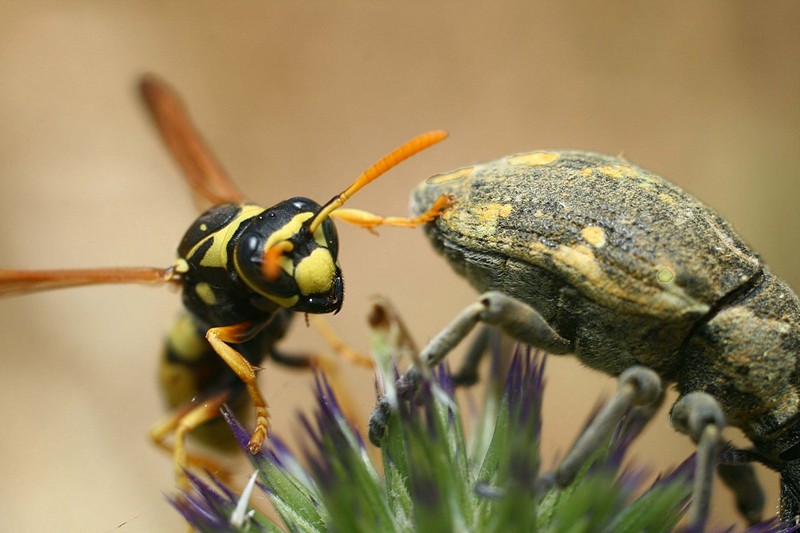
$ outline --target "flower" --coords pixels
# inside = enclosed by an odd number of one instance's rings
[[[541,463],[538,444],[542,430],[541,415],[546,357],[527,348],[516,348],[505,373],[500,371],[502,358],[497,347],[482,410],[468,438],[450,374],[444,365],[422,376],[414,399],[405,399],[392,387],[397,374],[392,365],[403,342],[384,325],[374,325],[374,347],[387,401],[381,450],[382,476],[374,464],[359,432],[345,417],[326,378],[318,373],[315,380],[316,409],[312,416],[301,416],[304,438],[301,453],[293,453],[275,436],[265,451],[250,457],[258,476],[257,486],[266,494],[280,517],[277,523],[256,510],[243,511],[248,495],[240,499],[218,481],[206,482],[189,473],[191,488],[172,500],[189,523],[199,531],[301,531],[305,532],[518,531],[592,532],[597,531],[674,531],[688,505],[694,464],[693,456],[645,489],[648,471],[624,464],[625,454],[648,420],[644,412],[634,408],[629,411],[606,446],[586,463],[574,482],[564,489],[543,491],[537,487]],[[222,413],[246,454],[249,435],[227,407]],[[754,532],[795,530],[768,522],[750,529]]]

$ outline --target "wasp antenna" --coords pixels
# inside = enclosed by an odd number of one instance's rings
[[[389,153],[362,173],[348,188],[325,204],[309,224],[309,230],[312,234],[332,212],[342,206],[351,196],[386,172],[406,159],[445,139],[449,135],[444,130],[434,130],[418,135]]]
[[[292,251],[294,247],[290,241],[284,240],[277,243],[267,248],[263,255],[262,273],[267,280],[272,282],[276,281],[280,277],[281,267],[280,260],[283,256]]]

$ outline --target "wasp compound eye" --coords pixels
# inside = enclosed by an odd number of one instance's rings
[[[293,198],[266,210],[252,221],[244,231],[236,247],[237,270],[249,288],[284,307],[298,311],[312,313],[325,313],[339,310],[343,297],[343,283],[337,262],[338,246],[335,228],[331,220],[326,220],[313,233],[308,230],[308,222],[320,209],[320,205],[306,198]]]

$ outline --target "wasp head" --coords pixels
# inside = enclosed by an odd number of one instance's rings
[[[338,239],[336,229],[332,221],[326,218],[312,230],[309,225],[321,206],[314,201],[298,197],[279,203],[255,217],[242,234],[235,248],[236,270],[250,289],[288,309],[300,312],[319,314],[340,311],[343,299],[343,280],[337,260],[338,250]]]

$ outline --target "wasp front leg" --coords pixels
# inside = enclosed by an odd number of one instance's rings
[[[269,427],[269,419],[268,406],[258,387],[256,379],[256,372],[258,368],[253,366],[244,356],[227,343],[238,343],[252,337],[253,330],[251,321],[238,324],[211,328],[206,332],[206,338],[216,352],[242,381],[245,385],[256,412],[256,425],[248,444],[249,451],[254,455],[259,452],[268,433]]]

